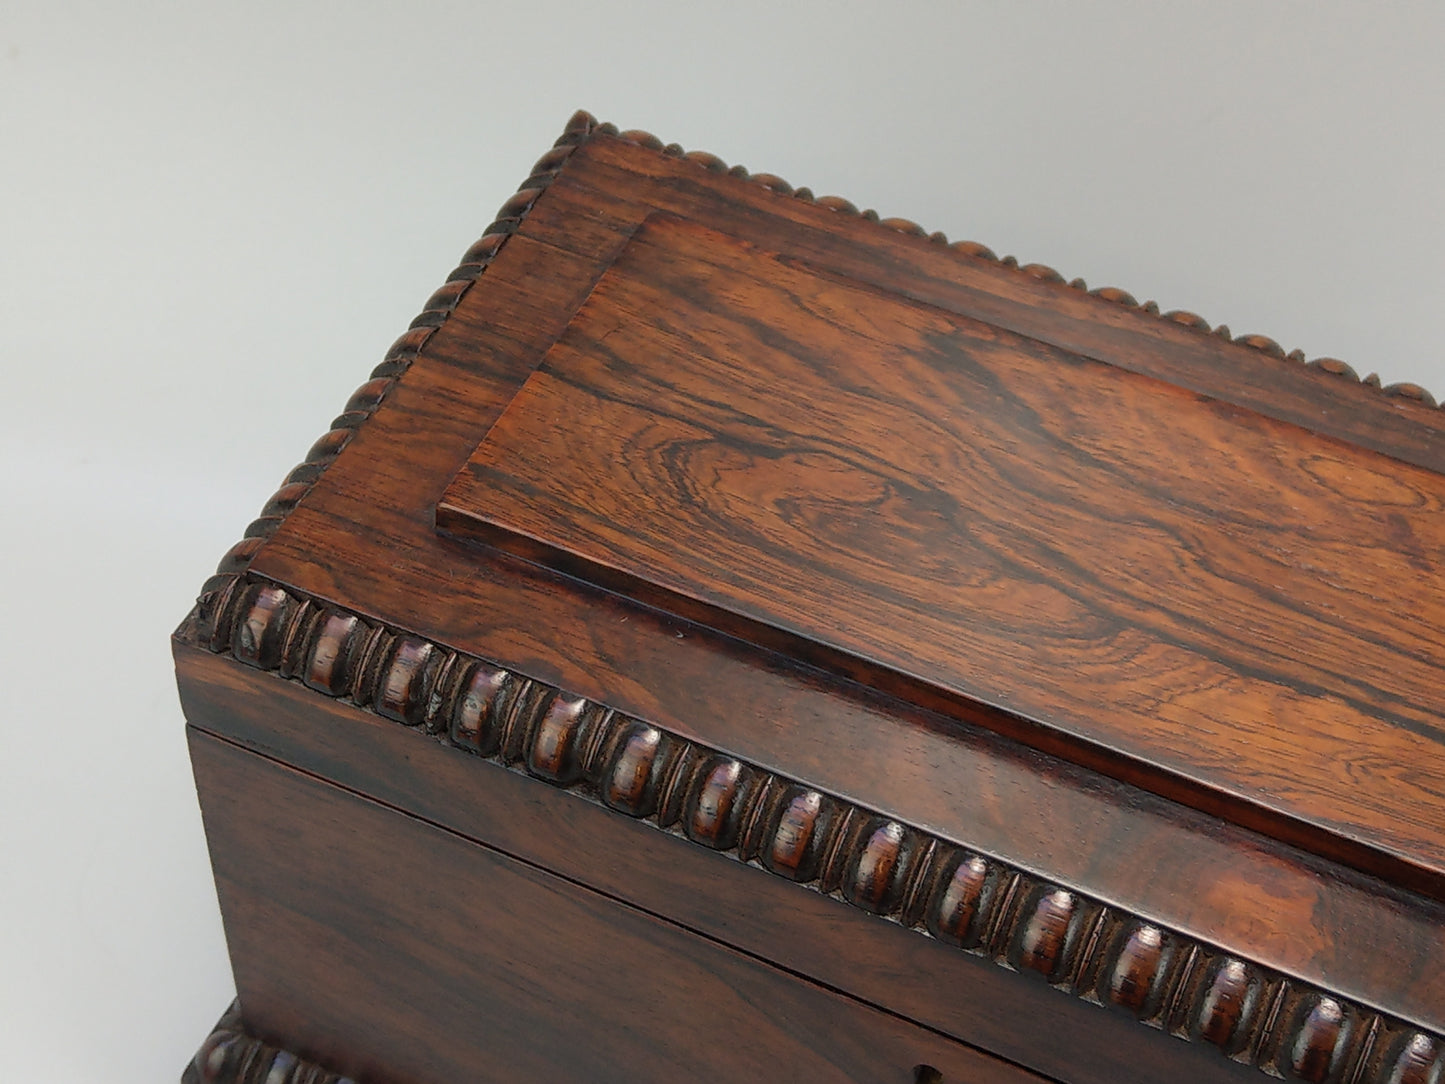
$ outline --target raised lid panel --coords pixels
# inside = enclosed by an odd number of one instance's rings
[[[1083,743],[1305,826],[1327,854],[1334,834],[1437,879],[1445,870],[1445,789],[1440,690],[1442,587],[1430,573],[1445,552],[1445,479],[1417,467],[847,279],[679,220],[655,215],[641,227],[447,490],[436,513],[439,528],[508,548],[608,587],[926,703],[987,704],[1048,734]]]

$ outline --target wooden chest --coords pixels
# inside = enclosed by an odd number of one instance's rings
[[[1445,416],[1421,389],[1359,380],[1344,363],[1285,354],[1277,345],[993,254],[579,114],[222,563],[174,639],[178,681],[240,1000],[186,1069],[189,1081],[267,1084],[641,1081],[1078,1082],[1302,1080],[1440,1084],[1445,1035]]]

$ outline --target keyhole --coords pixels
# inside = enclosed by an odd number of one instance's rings
[[[943,1084],[943,1077],[940,1071],[933,1067],[926,1064],[920,1064],[914,1067],[913,1084]]]

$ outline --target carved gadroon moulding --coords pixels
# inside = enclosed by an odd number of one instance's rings
[[[616,812],[889,920],[997,966],[1037,977],[1061,993],[1134,1016],[1145,1025],[1284,1079],[1362,1084],[1437,1084],[1445,1067],[1440,1037],[1327,990],[1289,977],[956,842],[948,841],[519,673],[309,598],[254,576],[225,576],[198,604],[190,634],[210,650],[430,735],[444,744],[600,803]],[[201,1078],[250,1082],[245,1076]]]
[[[985,246],[932,233],[905,219],[883,218],[837,197],[823,196],[637,131],[621,131],[580,111],[460,263],[231,550],[202,590],[192,628],[209,649],[430,734],[446,744],[555,785],[693,842],[893,921],[998,966],[1035,975],[1063,993],[1132,1015],[1145,1024],[1281,1078],[1360,1084],[1439,1084],[1445,1077],[1445,1040],[1400,1020],[1283,975],[984,854],[942,839],[491,663],[306,598],[247,574],[251,561],[372,413],[516,231],[577,148],[594,137],[616,138],[748,183],[947,248],[962,259],[991,262],[1033,279],[1070,289],[1346,379],[1360,381],[1351,366],[1332,357],[1309,361],[1262,335],[1237,336],[1187,311],[1166,312],[1115,287],[1093,289],[1044,265],[999,258]],[[246,1035],[234,1005],[186,1070],[186,1084],[352,1084],[347,1080]],[[1412,410],[1435,407],[1433,396],[1415,384],[1382,385],[1373,375],[1362,380]]]
[[[930,232],[908,219],[881,216],[836,196],[817,197],[806,187],[795,188],[779,177],[727,164],[709,152],[687,151],[641,130],[621,131],[583,111],[576,112],[550,150],[539,159],[516,193],[505,202],[492,222],[395,343],[300,464],[293,469],[247,529],[242,540],[229,550],[201,594],[212,591],[223,576],[247,571],[252,558],[385,398],[397,378],[404,373],[506,244],[579,146],[596,137],[615,138],[761,187],[782,197],[800,200],[947,248],[960,258],[995,264],[1035,280],[1086,293],[1104,303],[1123,306],[1257,351],[1272,358],[1285,359],[1371,387],[1410,406],[1436,408],[1436,400],[1425,388],[1409,383],[1383,384],[1376,374],[1362,378],[1344,361],[1327,357],[1308,360],[1300,350],[1286,352],[1274,339],[1258,334],[1234,336],[1226,325],[1214,326],[1197,314],[1182,310],[1162,311],[1154,301],[1138,302],[1130,292],[1113,287],[1090,289],[1082,278],[1069,279],[1042,263],[1022,263],[1013,256],[997,257],[989,247],[973,241],[950,242],[942,232]]]
[[[357,1084],[353,1079],[336,1074],[248,1034],[243,1027],[239,1004],[233,1002],[182,1073],[182,1084]]]

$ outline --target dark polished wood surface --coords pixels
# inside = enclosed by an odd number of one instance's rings
[[[1445,693],[1438,679],[1445,660],[1445,589],[1433,571],[1445,556],[1445,477],[1182,390],[836,277],[685,222],[651,219],[637,232],[451,486],[438,511],[439,526],[497,543],[883,689],[979,701],[1308,823],[1314,846],[1329,852],[1332,834],[1348,834],[1436,878],[1445,872]]]
[[[548,869],[733,946],[1051,1075],[1103,1084],[1125,1078],[1166,1077],[1181,1044],[1135,1023],[1133,1016],[1063,999],[1033,978],[991,968],[941,943],[766,875],[717,860],[718,855],[568,793],[539,793],[534,781],[440,743],[441,738],[315,695],[298,683],[237,666],[203,648],[177,647],[183,704],[192,725]],[[1385,1005],[1429,1027],[1445,1031],[1441,908],[1300,860],[1302,856],[1122,788],[1101,788],[1044,760],[1013,761],[1001,740],[981,734],[956,761],[958,792],[973,796],[976,828],[969,845],[1029,869],[1066,870],[1070,886],[1109,884],[1124,909],[1366,1004]],[[1028,1026],[1041,995],[1052,1023],[1049,1043]],[[1192,1079],[1211,1079],[1207,1060],[1191,1069]],[[1230,904],[1225,925],[1197,927],[1220,916]]]
[[[234,917],[227,934],[247,1026],[253,1033],[369,1084],[452,1084],[457,1081],[580,1083],[787,1080],[912,1084],[917,1066],[933,1067],[945,1082],[1024,1084],[1045,1079],[730,949],[525,863],[206,735],[192,732],[191,747],[223,909]]]
[[[608,1042],[652,1072],[640,1039],[602,1034],[630,986],[574,973],[579,1031],[561,1038],[545,1024],[572,987],[559,974],[589,948],[565,931],[497,964],[497,948],[550,908],[638,950],[604,963],[686,999],[700,958],[818,1027],[841,1004],[849,1053],[880,1020],[884,1040],[856,1064],[889,1073],[919,1033],[952,1058],[965,1039],[1047,1075],[1075,1081],[1259,1078],[1260,1067],[1304,1080],[1423,1084],[1439,1075],[1445,951],[1439,715],[1441,486],[1445,417],[1418,388],[1372,388],[1331,358],[1305,366],[1257,335],[1234,341],[1187,313],[1170,313],[935,238],[632,133],[610,134],[581,113],[226,558],[177,640],[177,658],[212,847],[248,1025],[306,1056],[386,1082],[391,1067],[452,1073],[495,1023],[462,1006],[472,974],[497,1015],[518,983],[537,994],[495,1059],[574,1073],[563,1039]],[[627,717],[826,801],[879,819],[842,901],[797,884],[837,859],[800,848],[750,869],[626,804],[642,775],[611,796],[574,780],[578,742]],[[890,897],[901,841],[927,836],[937,848],[960,844],[1061,890],[1020,901],[1031,917],[998,969],[865,910]],[[506,670],[542,691],[512,770],[466,755],[482,731],[432,733],[443,713],[480,724]],[[1078,946],[1079,904],[1129,917],[1101,985],[1063,995],[1036,974],[1101,946]],[[828,1080],[838,1064],[817,1040],[775,1033],[699,975],[734,1027],[764,1026],[776,1061]],[[1163,975],[1193,974],[1201,1001],[1154,1006]],[[1222,957],[1206,976],[1167,954],[1183,937]],[[686,1025],[671,1002],[659,1008],[673,1069]],[[1186,1043],[1139,1023],[1190,1012]],[[745,355],[772,368],[774,394],[737,368]],[[960,915],[982,900],[960,865]],[[989,1059],[955,1063],[971,1072],[1020,1072]],[[810,564],[802,579],[781,553],[793,544]],[[1246,1031],[1266,1046],[1222,1055]],[[358,973],[355,951],[396,983]]]
[[[1174,390],[1155,400],[1194,405],[1188,416],[1224,426],[1230,406],[1242,407],[1231,424],[1265,441],[1287,421],[1307,444],[1342,437],[1402,462],[1435,463],[1437,411],[1049,283],[801,202],[604,137],[582,145],[492,261],[481,286],[465,294],[368,422],[254,558],[254,570],[362,612],[377,613],[454,646],[558,677],[558,683],[668,725],[701,726],[724,742],[730,723],[723,709],[693,710],[690,684],[673,676],[711,666],[685,643],[619,623],[601,627],[584,616],[588,604],[437,535],[435,526],[443,493],[650,213],[685,213],[742,241],[897,295],[1114,366],[1123,388],[1140,373],[1213,398],[1213,408]],[[1358,637],[1321,609],[1284,620],[1287,598],[1268,599],[1280,621],[1268,626],[1214,630],[1235,657],[1241,640],[1254,641],[1262,658],[1229,665],[1190,649],[1212,634],[1179,613],[1169,618],[1184,647],[1168,643],[1152,654],[1137,633],[1119,632],[1119,650],[1167,685],[1107,692],[1094,713],[1079,707],[1054,719],[1000,711],[977,699],[941,706],[1101,771],[1421,891],[1445,896],[1440,865],[1435,731],[1399,693],[1423,685],[1420,651],[1396,650],[1405,622],[1364,596]],[[1347,575],[1351,586],[1431,597],[1433,579],[1401,567],[1402,584],[1385,584],[1401,560],[1391,557],[1372,586],[1370,565]],[[1012,684],[992,675],[991,699],[1019,705],[1046,694],[1015,669]],[[1152,695],[1159,707],[1142,734],[1107,728],[1107,711],[1148,712]],[[1401,676],[1353,664],[1334,650],[1357,644],[1373,659],[1399,657]],[[1287,666],[1277,661],[1313,627],[1325,638]],[[1259,527],[1230,543],[1230,553],[1268,548]],[[1129,533],[1129,546],[1167,552],[1157,534]],[[1269,597],[1268,567],[1251,577],[1254,592]],[[1281,503],[1276,515],[1291,524],[1304,516]],[[1156,453],[1187,464],[1194,448]],[[1289,483],[1324,485],[1296,469]],[[1351,465],[1363,452],[1333,444]],[[1192,571],[1168,554],[1176,578]],[[1080,563],[1081,586],[1099,569]],[[1368,502],[1357,499],[1354,516],[1368,518]],[[1088,406],[1059,400],[1061,414]],[[1119,554],[1106,567],[1125,569]]]

